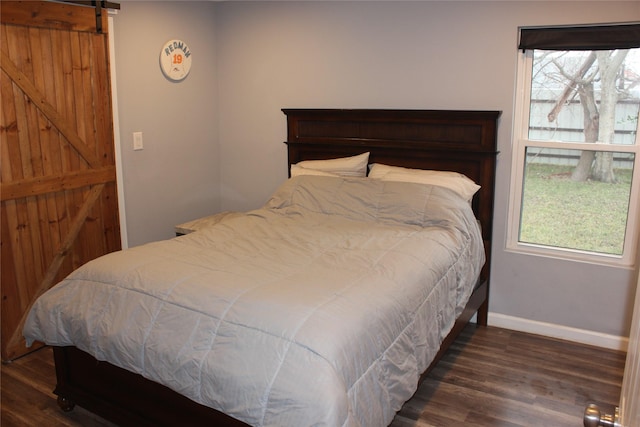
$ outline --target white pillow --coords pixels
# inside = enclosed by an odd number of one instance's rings
[[[367,176],[366,175],[369,153],[369,151],[356,156],[332,159],[324,160],[312,160],[302,161],[292,166],[292,176],[293,174],[294,166],[332,174],[340,176],[363,177]]]
[[[380,179],[384,181],[400,181],[435,185],[451,189],[459,194],[466,200],[470,201],[474,195],[481,187],[472,180],[463,174],[457,172],[415,169],[379,164],[372,164],[368,177],[376,179]]]
[[[310,169],[303,167],[298,164],[292,164],[291,167],[291,176],[292,178],[297,176],[306,175],[325,176],[338,177],[341,176],[334,173],[326,172],[320,170]]]

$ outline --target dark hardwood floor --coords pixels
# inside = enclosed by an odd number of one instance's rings
[[[610,414],[619,401],[625,359],[624,353],[503,329],[468,326],[420,387],[412,399],[405,404],[392,423],[392,427],[423,426],[578,427],[583,425],[583,412],[588,403],[597,403]]]
[[[585,406],[592,401],[611,414],[619,398],[625,359],[624,353],[618,352],[491,327],[485,328],[471,325],[466,328],[461,336],[419,388],[415,396],[405,404],[392,423],[393,427],[459,426],[532,427],[578,427],[583,425],[582,416]],[[56,382],[51,349],[45,348],[1,367],[1,412],[0,423],[2,427],[23,426],[79,426],[88,427],[113,425],[78,407],[66,414],[57,407],[55,396],[51,392]]]

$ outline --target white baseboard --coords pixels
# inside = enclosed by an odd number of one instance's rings
[[[488,324],[492,326],[551,337],[586,344],[626,352],[628,347],[628,338],[560,325],[527,319],[496,313],[490,312],[488,318]]]

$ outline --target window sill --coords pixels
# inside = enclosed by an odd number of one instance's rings
[[[635,264],[633,260],[626,260],[619,256],[602,254],[596,254],[574,250],[557,248],[551,248],[530,244],[524,244],[520,243],[516,245],[506,244],[505,251],[510,253],[550,258],[558,260],[583,263],[630,270],[635,270]]]

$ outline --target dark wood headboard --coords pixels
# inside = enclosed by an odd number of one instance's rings
[[[370,151],[369,163],[377,163],[414,168],[453,171],[463,173],[482,186],[473,201],[473,208],[482,225],[484,242],[490,243],[492,229],[495,173],[497,150],[497,122],[501,112],[497,111],[400,110],[348,109],[282,109],[287,118],[288,165],[304,160],[327,159],[354,155]]]

